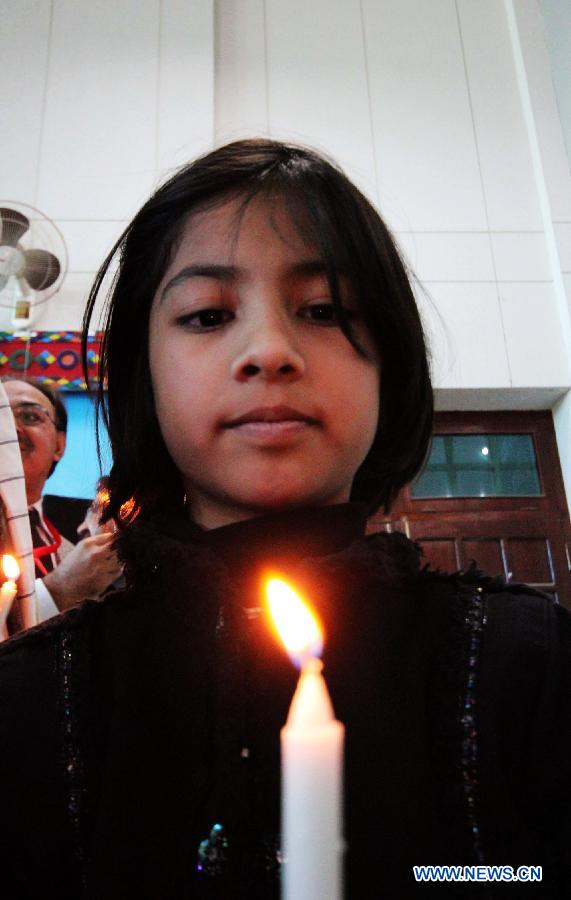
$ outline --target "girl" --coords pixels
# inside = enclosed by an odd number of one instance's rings
[[[86,332],[104,278],[118,250],[120,263],[110,292],[99,385],[100,408],[110,433],[114,459],[107,515],[119,524],[118,550],[126,565],[127,589],[98,604],[92,602],[8,643],[1,657],[0,710],[7,728],[1,760],[17,786],[3,791],[8,897],[34,897],[47,886],[61,898],[274,898],[279,894],[279,735],[298,676],[270,630],[259,595],[264,571],[276,567],[313,600],[326,627],[324,665],[337,716],[346,726],[345,784],[346,898],[469,896],[482,885],[416,883],[413,865],[456,865],[543,866],[536,897],[567,897],[570,883],[569,824],[571,738],[568,720],[570,623],[568,614],[531,589],[506,587],[472,573],[447,576],[421,571],[418,549],[399,533],[363,536],[367,513],[390,503],[423,462],[431,430],[432,396],[421,324],[405,269],[387,229],[369,203],[336,167],[312,151],[272,141],[240,141],[214,151],[177,173],[138,213],[97,276],[85,318]]]

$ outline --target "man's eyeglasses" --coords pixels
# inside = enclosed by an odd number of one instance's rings
[[[30,403],[16,405],[12,407],[12,412],[16,423],[22,427],[38,427],[43,426],[50,422],[55,426],[55,422],[51,417],[48,411],[38,404]]]

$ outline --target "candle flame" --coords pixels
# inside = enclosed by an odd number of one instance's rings
[[[5,577],[10,580],[16,580],[20,574],[20,568],[16,559],[12,555],[4,554],[2,558],[2,566]]]
[[[271,576],[266,583],[266,593],[270,610],[275,627],[289,654],[297,665],[303,665],[310,659],[321,655],[323,643],[323,633],[319,621],[306,602],[282,579]]]

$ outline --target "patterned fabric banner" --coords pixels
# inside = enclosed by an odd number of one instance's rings
[[[0,331],[0,376],[15,375],[23,377],[33,377],[44,383],[51,385],[61,390],[86,390],[81,364],[81,341],[80,332],[64,331],[39,331],[23,336],[17,333]],[[89,337],[87,358],[90,375],[96,376],[99,357],[102,333],[98,333]]]

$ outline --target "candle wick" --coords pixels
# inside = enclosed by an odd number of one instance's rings
[[[322,672],[323,668],[323,664],[322,660],[316,657],[308,655],[304,658],[302,658],[302,671],[309,674],[318,675]]]

